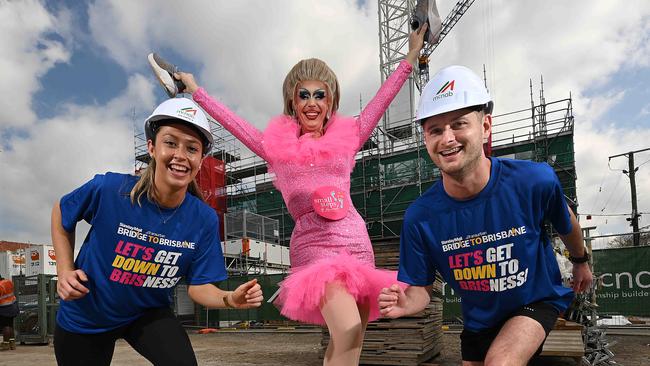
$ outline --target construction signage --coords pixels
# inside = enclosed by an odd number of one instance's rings
[[[25,249],[20,249],[14,252],[8,251],[0,251],[0,276],[4,278],[11,278],[12,276],[25,275]]]
[[[26,260],[26,275],[31,276],[41,274],[56,275],[56,258],[53,246],[49,245],[34,245],[26,250],[25,256]]]
[[[462,318],[461,298],[459,297],[447,282],[442,282],[442,288],[441,295],[443,306],[443,312],[442,316],[444,321],[456,321]]]
[[[650,316],[650,246],[634,247],[594,250],[593,254],[594,264],[594,273],[602,279],[602,286],[596,291],[598,311],[605,314],[618,314],[628,316]]]

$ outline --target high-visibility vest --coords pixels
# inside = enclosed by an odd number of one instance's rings
[[[0,280],[0,306],[3,306],[13,304],[16,300],[14,293],[14,287],[12,281],[6,279],[2,279],[4,280]]]

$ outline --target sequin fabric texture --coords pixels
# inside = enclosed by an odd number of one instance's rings
[[[354,156],[369,137],[391,102],[410,74],[412,67],[408,62],[402,61],[396,70],[383,84],[375,96],[356,119],[334,116],[327,122],[324,135],[316,140],[309,135],[299,136],[298,122],[287,116],[282,116],[271,122],[264,133],[239,117],[219,102],[210,97],[202,88],[193,94],[194,100],[206,111],[252,151],[267,162],[271,171],[275,174],[275,184],[281,193],[295,224],[290,243],[291,266],[295,268],[307,265],[319,259],[332,257],[342,252],[347,252],[362,262],[374,267],[374,256],[363,218],[353,206],[345,218],[335,221],[326,219],[316,214],[311,207],[311,194],[317,187],[329,185],[336,187],[347,193],[349,203],[350,175],[354,166]]]

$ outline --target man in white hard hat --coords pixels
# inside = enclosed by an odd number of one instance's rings
[[[422,124],[425,142],[429,154],[443,177],[408,208],[401,233],[399,280],[411,285],[405,292],[397,285],[382,290],[379,300],[382,315],[393,318],[420,312],[430,301],[431,286],[437,270],[461,298],[464,324],[461,342],[463,365],[526,365],[529,359],[539,352],[558,315],[566,309],[574,296],[573,291],[562,286],[561,277],[548,234],[544,229],[544,221],[550,221],[568,248],[573,262],[574,291],[580,292],[590,288],[592,278],[579,224],[567,205],[558,179],[551,167],[544,163],[485,157],[482,146],[491,133],[491,98],[479,76],[463,66],[449,66],[438,72],[423,89],[416,119]]]

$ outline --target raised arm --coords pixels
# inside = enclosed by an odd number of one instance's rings
[[[186,86],[185,92],[192,94],[193,99],[211,116],[216,120],[246,146],[257,155],[266,160],[267,158],[261,143],[263,135],[261,131],[245,120],[237,115],[224,105],[210,96],[204,89],[198,86],[192,74],[180,72],[173,75],[183,82]]]
[[[409,52],[405,58],[396,69],[382,85],[375,96],[363,110],[358,119],[360,131],[360,136],[359,149],[367,141],[376,125],[407,79],[417,61],[420,51],[424,44],[424,35],[427,29],[426,23],[417,30],[412,32],[409,37]]]

